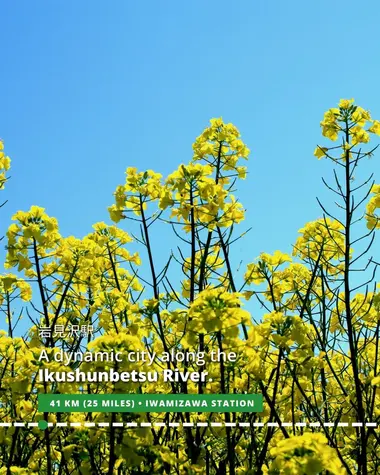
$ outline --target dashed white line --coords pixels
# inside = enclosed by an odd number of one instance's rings
[[[95,427],[125,427],[129,428],[146,427],[182,427],[186,428],[199,427],[254,427],[258,428],[265,427],[293,427],[297,428],[302,427],[351,427],[355,428],[365,426],[369,428],[378,428],[378,422],[321,422],[280,422],[252,422],[206,422],[201,422],[149,422],[115,422],[111,423],[107,422],[60,422],[54,423],[50,422],[46,423],[48,427],[84,427],[88,428]],[[37,422],[0,422],[0,427],[27,427],[31,428],[40,426]]]

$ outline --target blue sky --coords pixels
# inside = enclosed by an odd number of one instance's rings
[[[327,204],[332,199],[322,185],[321,175],[331,178],[331,165],[312,156],[316,143],[322,143],[319,124],[324,111],[344,97],[352,98],[380,119],[378,22],[380,7],[376,0],[359,5],[352,1],[334,0],[273,2],[196,0],[191,2],[114,0],[110,2],[62,0],[32,2],[24,0],[16,2],[3,2],[1,15],[0,78],[1,103],[0,134],[12,159],[12,178],[3,194],[9,203],[1,210],[2,230],[6,228],[14,212],[34,204],[45,207],[48,213],[58,219],[62,234],[82,236],[90,232],[93,222],[109,221],[107,207],[112,203],[115,186],[123,182],[125,167],[151,168],[165,175],[191,159],[193,142],[211,118],[221,116],[238,127],[251,151],[248,177],[236,194],[247,209],[247,225],[253,228],[249,236],[237,245],[237,252],[250,262],[262,251],[290,251],[298,229],[321,214],[315,198],[318,194]],[[365,168],[377,172],[379,158],[375,157]],[[162,236],[154,244],[158,250],[165,241]]]

